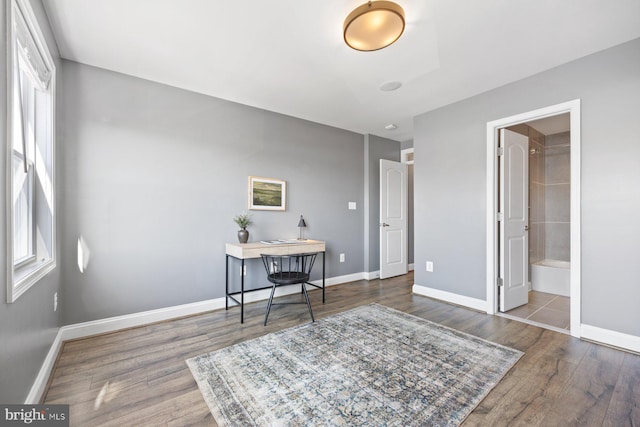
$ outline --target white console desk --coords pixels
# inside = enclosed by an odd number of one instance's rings
[[[298,240],[272,244],[258,242],[248,243],[226,243],[226,294],[225,307],[227,311],[229,307],[229,298],[240,306],[240,319],[242,324],[244,321],[244,293],[254,291],[266,289],[270,289],[272,285],[253,289],[246,290],[244,276],[245,260],[252,259],[261,258],[261,254],[278,255],[286,255],[310,253],[322,253],[322,285],[312,285],[322,290],[322,295],[323,305],[325,302],[325,260],[326,246],[325,242],[316,240]],[[231,292],[229,288],[229,257],[240,260],[241,264],[240,273],[240,279],[241,287],[240,291]],[[234,297],[240,295],[239,300]]]

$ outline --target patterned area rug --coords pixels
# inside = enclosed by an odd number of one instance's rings
[[[310,323],[277,332],[190,359],[186,361],[217,423],[223,426],[458,426],[524,353],[376,304],[361,307]]]

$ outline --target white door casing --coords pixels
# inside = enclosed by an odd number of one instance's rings
[[[573,337],[579,338],[583,336],[581,318],[581,257],[581,143],[581,99],[576,99],[569,101],[521,113],[487,122],[486,133],[486,237],[487,246],[486,255],[486,310],[488,314],[497,314],[499,299],[497,295],[496,279],[499,275],[498,262],[499,256],[497,248],[499,246],[496,217],[498,195],[497,188],[498,175],[497,152],[499,129],[531,121],[566,113],[570,113],[570,144],[571,148],[570,161],[571,166],[570,179],[571,184],[570,201],[570,257],[571,261],[570,270],[570,332]]]
[[[408,221],[407,182],[407,164],[381,159],[380,164],[380,273],[380,279],[406,274],[408,267],[407,263],[408,243],[407,239]]]
[[[528,137],[505,129],[500,129],[501,153],[499,161],[500,165],[500,243],[500,276],[503,285],[500,290],[500,311],[505,312],[517,307],[528,303],[528,204],[529,160]]]

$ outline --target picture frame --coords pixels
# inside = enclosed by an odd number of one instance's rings
[[[253,210],[261,210],[282,211],[286,211],[286,181],[278,179],[253,176],[249,176],[248,209]]]

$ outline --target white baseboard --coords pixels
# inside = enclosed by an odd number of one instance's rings
[[[367,280],[371,280],[378,279],[380,276],[380,272],[379,270],[377,271],[367,272],[363,273],[364,275],[364,279]]]
[[[86,337],[90,336],[148,324],[220,309],[225,307],[225,297],[215,299],[202,301],[135,313],[64,326],[59,329],[62,335],[62,341]]]
[[[208,300],[124,315],[64,326],[59,329],[55,338],[26,399],[25,404],[35,404],[39,402],[43,394],[59,352],[64,341],[110,332],[191,315],[195,315],[224,308],[225,304],[225,297]],[[325,287],[365,279],[365,272],[350,274],[325,279]],[[270,298],[270,289],[245,293],[244,303],[248,303]],[[278,288],[275,296],[281,296],[300,292],[300,288],[297,284]],[[320,285],[323,280],[316,280],[311,282]],[[231,300],[230,307],[236,306]]]
[[[416,284],[414,284],[412,290],[413,293],[444,301],[450,303],[466,307],[487,313],[487,301],[460,295]]]
[[[634,335],[626,334],[589,325],[582,324],[580,328],[581,338],[603,344],[631,351],[636,353],[640,353],[640,337]],[[483,312],[487,312],[487,303],[486,301],[459,295],[448,292],[414,284],[413,289],[413,293],[478,310]]]
[[[372,280],[379,279],[380,277],[380,272],[381,271],[377,270],[375,271],[362,273],[364,274],[364,279],[367,280]],[[408,270],[406,271],[413,271],[414,269],[414,264],[408,264]]]
[[[52,371],[63,342],[60,330],[59,329],[48,352],[37,376],[24,403],[25,404],[39,404],[42,397],[49,378]]]
[[[325,278],[325,286],[331,286],[355,281],[362,280],[366,278],[364,272],[355,273],[346,275],[329,278]],[[322,283],[322,279],[318,280],[315,280],[310,283],[313,283],[319,285]]]
[[[581,338],[635,352],[640,354],[640,337],[634,335],[626,334],[589,325],[583,324],[581,326]]]

